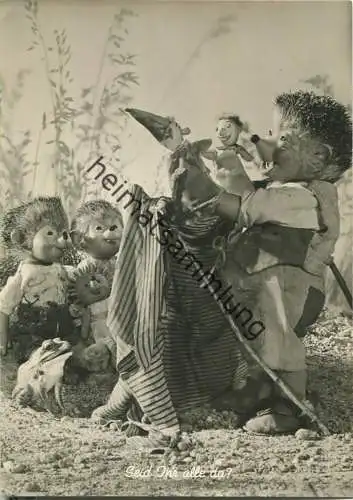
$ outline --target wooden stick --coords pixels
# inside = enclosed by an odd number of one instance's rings
[[[232,329],[241,345],[255,362],[259,365],[274,382],[286,395],[302,412],[305,415],[309,417],[311,421],[315,423],[325,437],[331,434],[326,426],[322,423],[311,409],[306,406],[303,402],[298,399],[286,383],[258,356],[240,332],[241,328],[235,322],[231,315],[224,308],[222,301],[217,300],[217,294],[207,279],[207,287],[208,289],[216,300],[222,311],[225,315]],[[229,288],[230,284],[224,279],[224,282]]]
[[[353,309],[353,302],[352,295],[343,277],[332,258],[328,264],[345,297],[351,309]]]

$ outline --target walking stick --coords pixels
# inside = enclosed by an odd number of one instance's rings
[[[333,259],[332,257],[328,265],[329,265],[330,268],[346,299],[351,309],[353,309],[353,300],[352,295],[341,273],[337,267]]]
[[[249,355],[265,372],[296,406],[301,410],[302,414],[308,417],[311,422],[315,423],[323,435],[326,436],[330,435],[330,431],[318,418],[314,412],[298,399],[287,384],[258,356],[241,333],[242,326],[237,325],[232,316],[228,313],[223,305],[222,301],[218,300],[217,294],[209,281],[202,276],[204,283],[207,281],[206,286],[213,296],[227,319],[238,341],[244,349]],[[225,285],[229,287],[230,285],[227,280],[223,278]]]

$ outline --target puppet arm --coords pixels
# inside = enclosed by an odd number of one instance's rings
[[[9,278],[6,284],[0,293],[0,352],[2,356],[6,356],[9,340],[9,317],[15,308],[21,301],[23,295],[22,286],[22,276],[19,268],[15,275]]]
[[[129,216],[133,215],[137,218],[141,214],[147,214],[155,212],[162,208],[165,204],[168,198],[159,196],[156,199],[147,194],[141,186],[137,184],[132,183],[126,185],[125,191],[119,196],[124,196],[119,200],[118,204],[123,216],[124,222]]]
[[[243,200],[240,212],[240,222],[244,227],[270,222],[289,227],[319,230],[320,228],[318,212],[318,201],[313,193],[299,184],[295,185],[284,185],[277,187],[272,187],[265,189],[260,189],[249,195]]]
[[[82,319],[81,330],[81,338],[86,340],[89,337],[91,320],[91,313],[88,307],[85,307],[82,312],[82,316],[81,321]]]
[[[283,185],[281,186],[258,190],[249,194],[241,200],[240,197],[226,192],[221,193],[217,201],[216,213],[221,216],[232,219],[243,227],[248,227],[269,222],[289,227],[319,230],[318,202],[314,194],[303,186]]]

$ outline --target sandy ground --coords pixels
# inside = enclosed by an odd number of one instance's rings
[[[4,394],[0,422],[1,444],[1,491],[6,494],[81,495],[138,495],[249,496],[353,496],[353,387],[353,345],[352,322],[344,317],[322,318],[305,341],[307,345],[311,396],[321,420],[328,426],[332,433],[329,437],[315,439],[313,435],[270,437],[252,436],[241,430],[225,428],[229,414],[206,422],[208,429],[191,433],[193,449],[168,457],[134,448],[132,440],[122,437],[115,428],[93,426],[87,418],[57,417],[27,409],[18,411]]]

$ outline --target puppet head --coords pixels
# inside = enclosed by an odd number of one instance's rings
[[[228,147],[236,145],[238,139],[243,127],[243,124],[240,119],[237,115],[228,114],[224,114],[219,117],[216,129],[217,136],[218,138],[224,146]]]
[[[95,261],[84,264],[74,270],[70,278],[72,284],[71,289],[71,296],[77,302],[85,306],[101,301],[109,297],[111,288],[111,276],[109,276],[109,270],[103,261]]]
[[[31,201],[8,211],[3,217],[1,224],[1,238],[4,245],[8,250],[23,252],[30,256],[35,260],[46,264],[50,264],[60,260],[65,249],[69,246],[70,242],[68,230],[68,220],[60,199],[56,197],[38,197]]]
[[[70,235],[74,245],[78,250],[82,250],[96,259],[107,260],[113,257],[119,250],[123,229],[123,223],[121,214],[119,210],[108,202],[104,200],[95,200],[84,203],[78,210],[71,225],[71,231]]]
[[[273,167],[267,173],[271,180],[285,181],[309,181],[314,179],[335,182],[340,178],[344,171],[351,167],[352,155],[352,123],[348,110],[341,104],[331,97],[317,95],[312,92],[297,91],[292,93],[284,93],[276,97],[273,133],[271,138]],[[261,155],[261,139],[256,138],[258,149]]]

